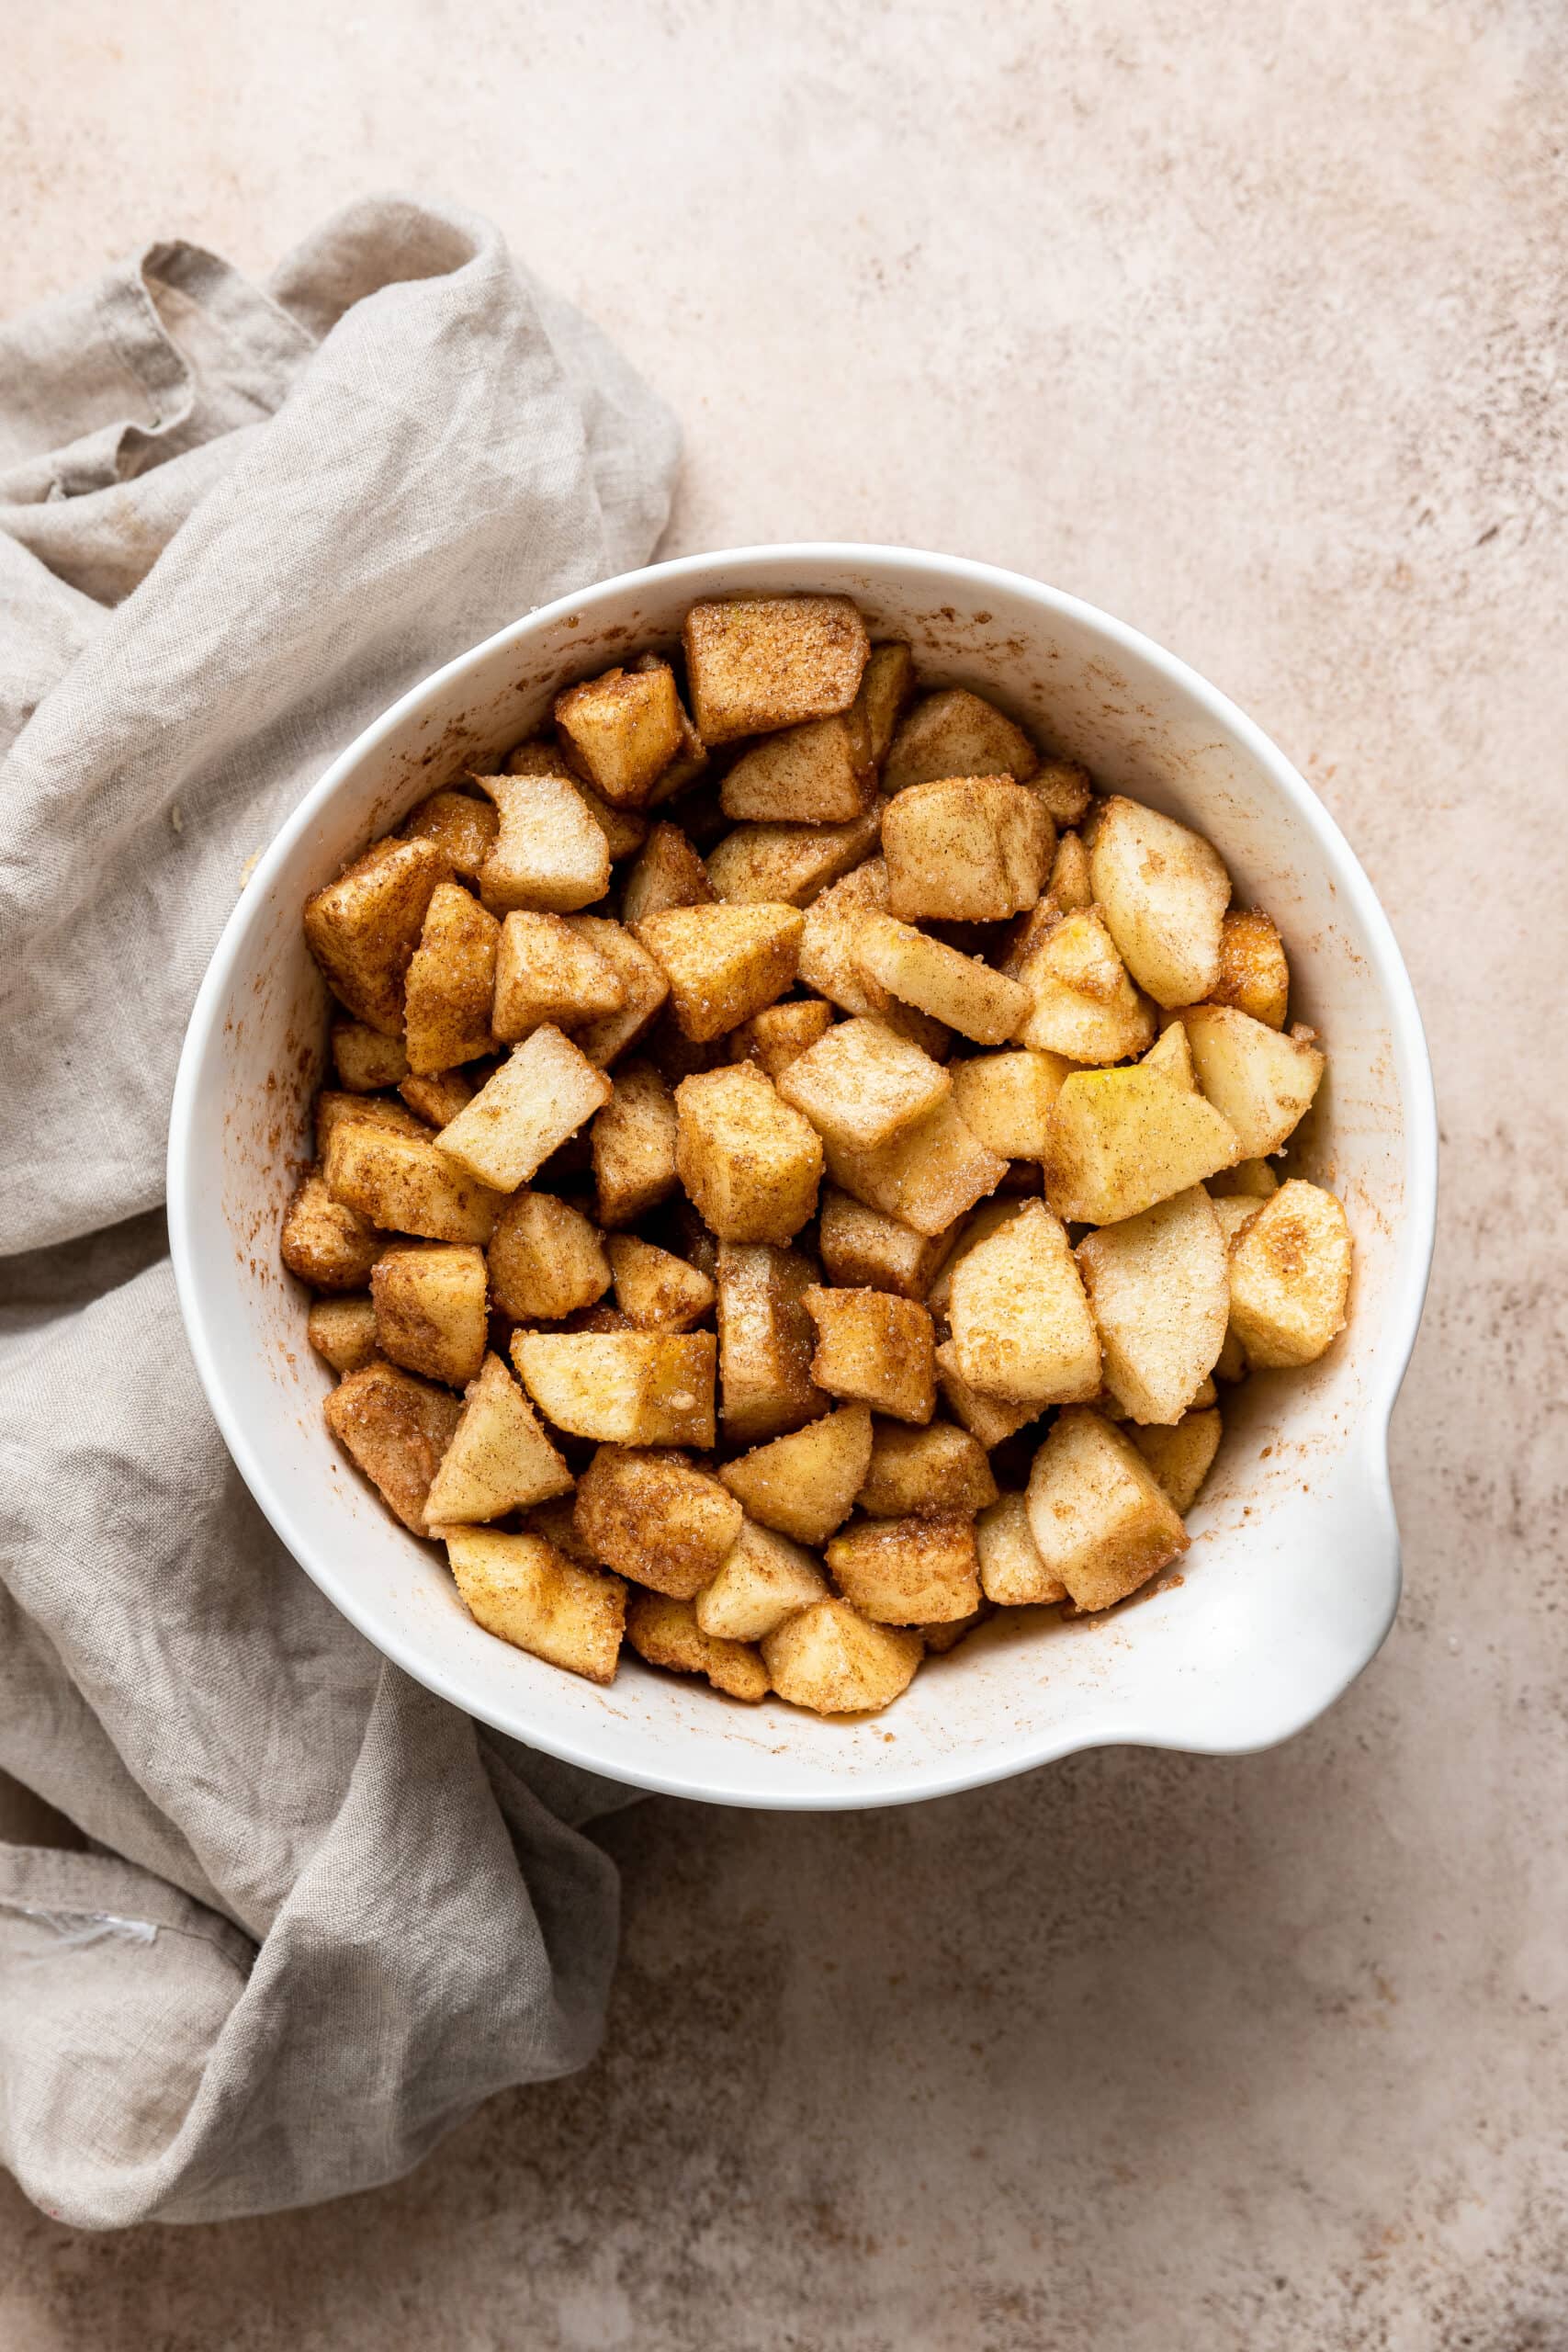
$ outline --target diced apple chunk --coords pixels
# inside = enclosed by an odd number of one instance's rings
[[[578,791],[563,774],[479,778],[496,808],[500,832],[479,876],[481,896],[494,912],[522,910],[570,912],[592,904],[608,888],[611,861],[609,843]]]
[[[1073,1065],[1058,1053],[1027,1049],[978,1055],[951,1065],[954,1105],[968,1129],[990,1150],[1010,1160],[1043,1159],[1050,1112]]]
[[[1118,795],[1100,805],[1089,854],[1095,896],[1119,951],[1135,982],[1167,1008],[1192,1004],[1210,995],[1220,977],[1222,924],[1232,889],[1224,863],[1208,841],[1160,812]]]
[[[559,915],[536,911],[509,912],[501,931],[493,989],[493,1026],[496,1038],[518,1043],[545,1023],[571,1029],[623,1008],[626,987],[610,962]]]
[[[1054,1109],[1044,1165],[1047,1196],[1056,1215],[1069,1221],[1108,1225],[1130,1216],[1235,1163],[1243,1155],[1233,1126],[1200,1094],[1180,1090],[1160,1072],[1134,1068],[1075,1072],[1066,1080]]]
[[[794,907],[761,903],[669,909],[643,921],[637,937],[666,974],[677,1022],[687,1037],[701,1044],[725,1034],[781,996],[795,978],[803,924],[801,911]]]
[[[603,1444],[578,1483],[575,1513],[576,1531],[604,1565],[642,1585],[678,1598],[691,1598],[711,1581],[741,1532],[741,1505],[717,1480],[678,1452],[631,1449]]]
[[[737,1244],[727,1240],[719,1244],[716,1263],[718,1358],[725,1433],[730,1443],[750,1444],[796,1430],[826,1409],[828,1399],[810,1375],[815,1330],[804,1301],[814,1276],[810,1262],[795,1250],[761,1244]]]
[[[1027,1492],[1030,1525],[1046,1576],[1062,1581],[1076,1607],[1089,1612],[1111,1608],[1181,1555],[1189,1541],[1180,1520],[1147,1463],[1128,1438],[1100,1414],[1076,1405],[1062,1411],[1034,1459]]]
[[[484,1253],[474,1245],[428,1244],[384,1250],[369,1276],[380,1349],[389,1359],[409,1370],[457,1388],[476,1377],[484,1357],[487,1329],[487,1288]]]
[[[1174,1424],[1190,1407],[1221,1351],[1231,1308],[1225,1250],[1216,1213],[1202,1187],[1197,1185],[1134,1216],[1087,1236],[1076,1253],[1104,1348],[1104,1385],[1130,1417],[1138,1423]]]
[[[623,888],[621,911],[623,922],[630,928],[647,917],[674,908],[711,903],[716,894],[697,852],[678,824],[661,820],[654,824],[645,845]]]
[[[325,1177],[331,1197],[355,1209],[383,1229],[432,1239],[487,1243],[500,1205],[498,1192],[472,1180],[446,1157],[424,1130],[415,1136],[378,1124],[352,1118],[334,1126],[326,1150]]]
[[[1259,1158],[1241,1160],[1229,1170],[1216,1172],[1207,1187],[1217,1204],[1221,1197],[1247,1198],[1258,1202],[1268,1199],[1280,1188],[1280,1179],[1267,1159]]]
[[[781,1098],[805,1115],[824,1139],[852,1150],[874,1149],[934,1108],[950,1091],[953,1082],[945,1068],[872,1017],[856,1017],[829,1028],[820,1041],[787,1067],[777,1082]]]
[[[330,1041],[334,1069],[341,1087],[356,1093],[367,1093],[397,1085],[408,1073],[409,1064],[402,1038],[386,1035],[359,1021],[341,1020],[333,1022]]]
[[[696,1598],[694,1613],[701,1631],[717,1638],[758,1642],[795,1613],[828,1597],[829,1587],[814,1555],[778,1532],[748,1520],[711,1583]]]
[[[961,1376],[979,1392],[1032,1407],[1086,1399],[1099,1393],[1101,1376],[1100,1340],[1066,1236],[1057,1217],[1034,1199],[955,1264],[951,1279],[950,1313],[953,1347]]]
[[[441,883],[431,896],[418,946],[408,966],[405,986],[405,1036],[410,1071],[416,1075],[437,1074],[492,1051],[491,1012],[501,926],[468,890],[454,883]]]
[[[1146,1070],[1155,1071],[1168,1079],[1170,1083],[1186,1091],[1196,1091],[1197,1084],[1184,1022],[1173,1018],[1162,1031],[1153,1046],[1140,1058],[1140,1066]]]
[[[766,1696],[770,1686],[768,1673],[757,1650],[745,1645],[706,1634],[698,1624],[694,1601],[644,1589],[630,1596],[626,1634],[632,1647],[646,1662],[670,1671],[704,1675],[714,1690],[728,1697],[755,1704]]]
[[[713,1308],[716,1294],[714,1281],[673,1253],[631,1235],[615,1235],[608,1240],[608,1255],[614,1276],[617,1306],[637,1329],[680,1331],[689,1329]]]
[[[547,1023],[535,1030],[437,1138],[439,1151],[469,1176],[499,1192],[510,1192],[527,1182],[554,1150],[611,1098],[612,1084],[558,1028]]]
[[[476,882],[499,832],[499,819],[492,804],[470,792],[443,788],[416,805],[405,819],[400,830],[402,839],[428,838],[447,861],[455,873],[469,882]]]
[[[405,974],[419,941],[430,899],[440,884],[450,879],[451,868],[434,841],[379,841],[351,864],[338,878],[307,899],[303,916],[306,941],[319,967],[341,1001],[366,1025],[390,1037],[402,1034]]]
[[[723,812],[733,819],[781,824],[840,824],[853,820],[869,808],[877,793],[866,729],[853,707],[848,711],[766,735],[740,755],[725,775],[720,795]]]
[[[612,1098],[592,1122],[592,1147],[599,1222],[607,1228],[628,1227],[669,1195],[679,1182],[676,1160],[677,1114],[673,1094],[662,1076],[649,1062],[636,1061],[615,1071]]]
[[[963,776],[1004,775],[1026,784],[1039,770],[1039,756],[1024,732],[983,697],[965,689],[951,688],[931,693],[917,702],[896,731],[886,761],[884,786],[891,795],[927,782]]]
[[[919,1633],[867,1622],[845,1600],[829,1598],[789,1618],[762,1642],[762,1657],[774,1690],[787,1702],[823,1715],[880,1712],[908,1689],[924,1651]]]
[[[491,1352],[467,1390],[460,1420],[430,1488],[425,1510],[431,1526],[485,1522],[570,1492],[573,1483],[570,1468],[541,1427],[533,1409],[502,1359]]]
[[[1003,920],[1032,906],[1039,897],[1054,844],[1054,828],[1033,792],[1005,775],[968,775],[919,785],[898,793],[886,806],[882,823],[883,854],[887,866],[890,913],[907,922],[938,919],[982,922]]]
[[[954,1621],[971,1615],[982,1600],[973,1519],[950,1514],[863,1521],[836,1535],[827,1546],[827,1564],[846,1600],[872,1622],[906,1626]]]
[[[417,1536],[428,1533],[425,1507],[429,1487],[456,1430],[462,1410],[455,1396],[378,1359],[346,1375],[323,1403],[328,1429],[398,1517]]]
[[[775,1084],[784,1069],[828,1033],[832,1024],[832,1008],[818,998],[773,1005],[761,1011],[731,1033],[729,1059],[754,1061]]]
[[[625,1623],[626,1595],[620,1579],[578,1565],[541,1537],[476,1528],[452,1531],[446,1537],[447,1555],[459,1595],[474,1620],[486,1631],[549,1663],[604,1685],[614,1680]]]
[[[888,990],[891,994],[978,1043],[996,1046],[1017,1035],[1031,1007],[1028,993],[1019,983],[890,916],[872,914],[860,922],[853,938],[852,957],[861,975]]]
[[[506,1201],[500,1213],[489,1245],[488,1268],[494,1303],[505,1316],[517,1322],[555,1321],[596,1303],[611,1286],[612,1272],[601,1237],[589,1218],[571,1204],[548,1193],[523,1189]]]
[[[638,670],[614,669],[558,695],[554,707],[555,723],[581,761],[592,786],[614,807],[639,808],[648,800],[656,781],[681,747],[682,733],[679,700],[672,673],[666,662],[658,662]]]
[[[1174,1510],[1183,1517],[1193,1506],[1217,1453],[1223,1433],[1221,1416],[1217,1409],[1190,1409],[1176,1425],[1151,1425],[1132,1430],[1132,1440],[1154,1472]]]
[[[398,1091],[403,1102],[428,1128],[439,1129],[448,1125],[471,1100],[476,1091],[460,1069],[451,1069],[436,1074],[410,1075],[400,1083]]]
[[[682,634],[695,725],[706,745],[833,715],[849,707],[855,698],[870,651],[863,621],[851,599],[835,595],[805,595],[699,602],[686,615]]]
[[[341,1375],[357,1370],[373,1359],[378,1351],[375,1307],[367,1294],[319,1298],[312,1303],[307,1317],[307,1335],[311,1348]]]
[[[931,1419],[935,1402],[934,1338],[930,1315],[922,1305],[881,1291],[829,1289],[814,1285],[805,1293],[805,1305],[818,1329],[818,1344],[811,1367],[813,1380],[830,1394],[870,1404],[879,1411],[902,1420],[923,1423]]]
[[[886,1144],[863,1153],[829,1146],[825,1154],[829,1174],[839,1188],[925,1237],[939,1236],[998,1183],[1007,1173],[1008,1162],[985,1146],[969,1130],[948,1098]]]
[[[280,1255],[291,1272],[318,1291],[346,1292],[363,1289],[386,1242],[366,1216],[348,1204],[334,1198],[323,1175],[314,1170],[302,1181],[288,1205],[281,1230]]]
[[[984,1449],[973,1435],[949,1422],[934,1421],[927,1427],[912,1427],[894,1421],[874,1421],[872,1455],[865,1479],[855,1499],[861,1510],[877,1519],[941,1514],[973,1516],[996,1499],[997,1489]]]
[[[604,1443],[711,1447],[715,1441],[714,1386],[717,1348],[712,1333],[655,1334],[630,1332],[547,1333],[520,1330],[512,1335],[512,1356],[522,1383],[548,1421],[566,1432]]]
[[[864,723],[869,748],[874,763],[880,767],[886,757],[900,717],[914,690],[914,665],[910,647],[903,641],[889,641],[872,646],[854,706]]]
[[[881,824],[880,806],[874,805],[848,820],[833,823],[758,822],[739,825],[710,851],[705,870],[713,897],[730,903],[773,902],[805,908],[830,884],[852,870],[875,849]]]
[[[1077,827],[1089,812],[1093,796],[1091,773],[1080,763],[1066,759],[1044,759],[1029,782],[1054,822],[1060,827]],[[1090,903],[1088,894],[1079,903]]]
[[[1343,1207],[1334,1193],[1301,1179],[1289,1179],[1265,1202],[1232,1248],[1229,1269],[1231,1326],[1255,1368],[1301,1366],[1317,1360],[1345,1326],[1352,1256],[1351,1240]]]
[[[722,1239],[787,1245],[814,1212],[822,1167],[822,1146],[809,1121],[782,1100],[773,1084],[754,1064],[739,1063],[685,1079],[677,1091],[676,1164],[685,1189],[706,1223]]]
[[[996,1447],[1038,1416],[1038,1408],[1032,1402],[1012,1403],[983,1394],[964,1381],[958,1366],[956,1352],[950,1338],[936,1348],[935,1358],[939,1386],[943,1400],[953,1418],[987,1449]]]
[[[1040,937],[1020,969],[1020,982],[1028,998],[1028,1010],[1017,1031],[1026,1046],[1055,1053],[1076,1063],[1108,1064],[1145,1051],[1156,1035],[1153,1011],[1134,987],[1099,910],[1066,915]]]
[[[840,1287],[886,1290],[910,1299],[923,1299],[951,1244],[952,1230],[928,1238],[835,1187],[828,1187],[821,1200],[818,1239],[823,1264],[831,1283]]]
[[[1267,913],[1235,910],[1225,914],[1222,928],[1219,978],[1209,994],[1211,1002],[1231,1005],[1276,1030],[1283,1029],[1288,1012],[1289,968],[1278,929]]]
[[[568,917],[569,928],[608,963],[623,985],[624,1001],[620,1009],[574,1027],[574,1041],[585,1057],[598,1069],[604,1069],[645,1036],[668,1000],[669,986],[661,967],[626,926],[604,917],[583,914]]]
[[[1054,1605],[1067,1599],[1066,1586],[1045,1569],[1030,1525],[1027,1497],[1010,1491],[979,1514],[975,1526],[980,1583],[987,1598],[1000,1606]]]
[[[848,1516],[869,1465],[873,1441],[871,1413],[863,1404],[850,1404],[812,1421],[808,1425],[758,1447],[720,1469],[720,1479],[742,1503],[750,1518],[807,1544],[822,1544]]]
[[[1197,1079],[1204,1095],[1237,1134],[1241,1158],[1261,1158],[1282,1148],[1314,1100],[1325,1066],[1324,1054],[1314,1046],[1283,1035],[1234,1007],[1200,1004],[1183,1014]]]

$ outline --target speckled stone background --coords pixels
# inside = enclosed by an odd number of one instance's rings
[[[1388,1648],[1333,1715],[1281,1751],[1230,1763],[1102,1752],[1012,1785],[889,1816],[777,1820],[648,1803],[604,1830],[626,1874],[626,1954],[606,2052],[581,2080],[495,2101],[403,2185],[312,2212],[222,2227],[84,2237],[51,2224],[0,2182],[0,2343],[7,2352],[637,2346],[637,2352],[1555,2352],[1568,2343],[1568,1673],[1563,1635],[1565,1133],[1559,1007],[1568,816],[1563,270],[1568,253],[1568,25],[1556,0],[1096,0],[1096,6],[732,0],[369,1],[61,0],[7,13],[0,96],[0,308],[51,294],[145,235],[188,233],[258,271],[339,200],[389,184],[471,200],[616,335],[686,418],[690,454],[669,551],[797,536],[891,539],[988,558],[1071,588],[1153,632],[1230,690],[1300,761],[1363,855],[1409,956],[1435,1048],[1447,1157],[1443,1233],[1426,1329],[1395,1426],[1408,1598]]]

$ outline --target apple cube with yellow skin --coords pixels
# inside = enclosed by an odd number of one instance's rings
[[[614,1680],[625,1626],[626,1590],[619,1579],[577,1564],[536,1534],[509,1533],[478,1527],[450,1530],[446,1538],[447,1555],[458,1593],[472,1617],[484,1630],[544,1660],[603,1685]]]
[[[1197,1185],[1138,1215],[1087,1236],[1075,1252],[1104,1349],[1104,1385],[1134,1422],[1173,1424],[1187,1411],[1220,1354],[1231,1309],[1226,1247],[1215,1209],[1201,1186]]]
[[[720,1479],[742,1503],[749,1518],[809,1546],[824,1543],[849,1515],[868,1470],[873,1444],[871,1414],[866,1405],[850,1404],[813,1420],[804,1427],[757,1447],[720,1469]]]
[[[429,1533],[425,1507],[429,1489],[459,1421],[462,1408],[452,1393],[378,1359],[347,1374],[324,1400],[323,1410],[329,1430],[404,1525],[420,1537]]]
[[[1067,914],[1044,932],[1023,963],[1018,978],[1030,1001],[1017,1033],[1028,1047],[1058,1055],[1071,1062],[1105,1065],[1144,1053],[1155,1039],[1156,1024],[1151,1008],[1134,988],[1099,910]]]
[[[643,1446],[679,1445],[711,1448],[715,1440],[714,1387],[717,1348],[713,1335],[620,1332],[548,1333],[519,1330],[511,1338],[512,1359],[525,1387],[547,1421],[568,1433],[600,1442]]]
[[[1061,1411],[1032,1464],[1028,1490],[1029,1524],[1046,1575],[1062,1582],[1077,1608],[1093,1612],[1111,1607],[1180,1555],[1189,1541],[1180,1520],[1147,1462],[1124,1434],[1100,1414],[1085,1406],[1072,1406]]]
[[[846,710],[855,700],[870,651],[864,623],[852,599],[834,594],[699,601],[687,613],[682,635],[695,727],[706,745],[790,727]]]
[[[648,1663],[673,1672],[705,1676],[715,1691],[753,1704],[768,1694],[769,1677],[758,1651],[750,1645],[705,1634],[698,1623],[694,1600],[645,1589],[633,1592],[628,1600],[626,1635],[633,1649]]]
[[[762,1660],[775,1692],[787,1702],[822,1715],[878,1713],[907,1690],[920,1663],[924,1648],[919,1633],[868,1622],[846,1600],[830,1597],[788,1618],[761,1643]]]
[[[967,1127],[987,1148],[1009,1159],[1043,1159],[1050,1114],[1072,1065],[1065,1057],[1050,1051],[1026,1050],[981,1054],[951,1065],[954,1106]]]
[[[488,1521],[571,1492],[573,1482],[570,1467],[544,1431],[533,1409],[501,1357],[489,1352],[466,1393],[461,1419],[432,1483],[426,1503],[428,1522],[436,1527]]]
[[[1182,1014],[1196,1076],[1203,1094],[1237,1134],[1240,1158],[1258,1159],[1281,1148],[1314,1099],[1325,1065],[1325,1055],[1314,1046],[1281,1034],[1235,1007],[1200,1004]]]
[[[1130,1217],[1233,1165],[1244,1156],[1235,1130],[1204,1096],[1174,1085],[1162,1072],[1134,1067],[1075,1072],[1066,1080],[1052,1114],[1043,1166],[1047,1197],[1056,1215],[1066,1220],[1105,1226]]]
[[[1224,864],[1209,842],[1164,814],[1122,796],[1112,796],[1099,808],[1089,860],[1094,893],[1119,951],[1135,982],[1160,1004],[1168,1008],[1195,1004],[1210,995],[1220,978],[1222,926],[1232,891]]]
[[[713,1580],[696,1597],[694,1613],[700,1630],[717,1638],[758,1642],[792,1615],[829,1596],[829,1588],[819,1564],[812,1553],[780,1532],[747,1520]]]
[[[905,1626],[960,1620],[974,1612],[981,1600],[974,1523],[970,1517],[951,1514],[863,1521],[832,1538],[827,1546],[827,1564],[843,1596],[865,1617],[874,1622]]]
[[[1178,1513],[1184,1516],[1194,1505],[1219,1448],[1224,1430],[1219,1410],[1211,1407],[1188,1411],[1178,1423],[1165,1426],[1151,1425],[1132,1429],[1129,1433]]]

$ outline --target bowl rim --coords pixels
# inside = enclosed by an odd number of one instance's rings
[[[1087,601],[1023,573],[970,559],[875,542],[801,541],[702,551],[634,568],[543,604],[426,673],[342,749],[277,830],[253,868],[219,938],[196,996],[179,1057],[169,1120],[165,1196],[171,1255],[184,1327],[206,1398],[244,1484],[290,1556],[380,1655],[473,1719],[581,1770],[644,1791],[753,1810],[860,1811],[963,1792],[1100,1746],[1144,1746],[1212,1756],[1254,1753],[1287,1740],[1333,1706],[1378,1653],[1397,1612],[1402,1574],[1388,1458],[1388,1427],[1419,1329],[1435,1246],[1438,1172],[1438,1114],[1428,1049],[1413,988],[1388,917],[1343,831],[1297,768],[1253,719],[1192,666],[1143,632]],[[759,1792],[716,1792],[688,1770],[620,1768],[566,1735],[522,1730],[476,1702],[412,1643],[381,1629],[312,1551],[273,1474],[231,1404],[190,1250],[198,1088],[254,910],[299,841],[331,802],[346,775],[433,697],[487,660],[574,613],[584,617],[644,583],[670,584],[718,569],[736,577],[861,562],[946,588],[1024,594],[1150,667],[1195,702],[1249,754],[1301,820],[1364,929],[1370,967],[1387,1010],[1404,1109],[1405,1191],[1399,1248],[1382,1309],[1382,1330],[1346,1476],[1360,1475],[1366,1508],[1383,1517],[1392,1556],[1388,1605],[1372,1641],[1330,1685],[1315,1687],[1302,1708],[1261,1736],[1178,1740],[1109,1721],[1041,1735],[1021,1750],[957,1760],[935,1757],[879,1781]]]

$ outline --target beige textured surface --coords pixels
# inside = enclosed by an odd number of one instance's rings
[[[361,10],[65,1],[7,25],[0,310],[55,291],[142,234],[188,232],[257,269],[335,201],[380,184],[440,190],[479,203],[621,340],[686,415],[691,447],[671,550],[789,536],[877,537],[993,558],[1074,589],[1151,630],[1232,691],[1304,766],[1359,846],[1405,945],[1434,1042],[1447,1148],[1444,1231],[1427,1326],[1395,1428],[1408,1599],[1389,1648],[1335,1714],[1281,1752],[1227,1764],[1115,1753],[904,1815],[778,1821],[646,1804],[605,1829],[626,1871],[626,1951],[609,2052],[584,2079],[495,2103],[409,2183],[306,2216],[95,2241],[57,2229],[0,2184],[0,2340],[9,2352],[85,2346],[400,2352],[412,2346],[1051,2352],[1540,2350],[1568,2343],[1568,1922],[1562,1844],[1568,1771],[1562,1580],[1564,1121],[1536,1077],[1535,1010],[1556,1002],[1544,946],[1563,909],[1565,449],[1561,407],[1568,38],[1550,0],[1052,6],[446,5],[400,0]]]

